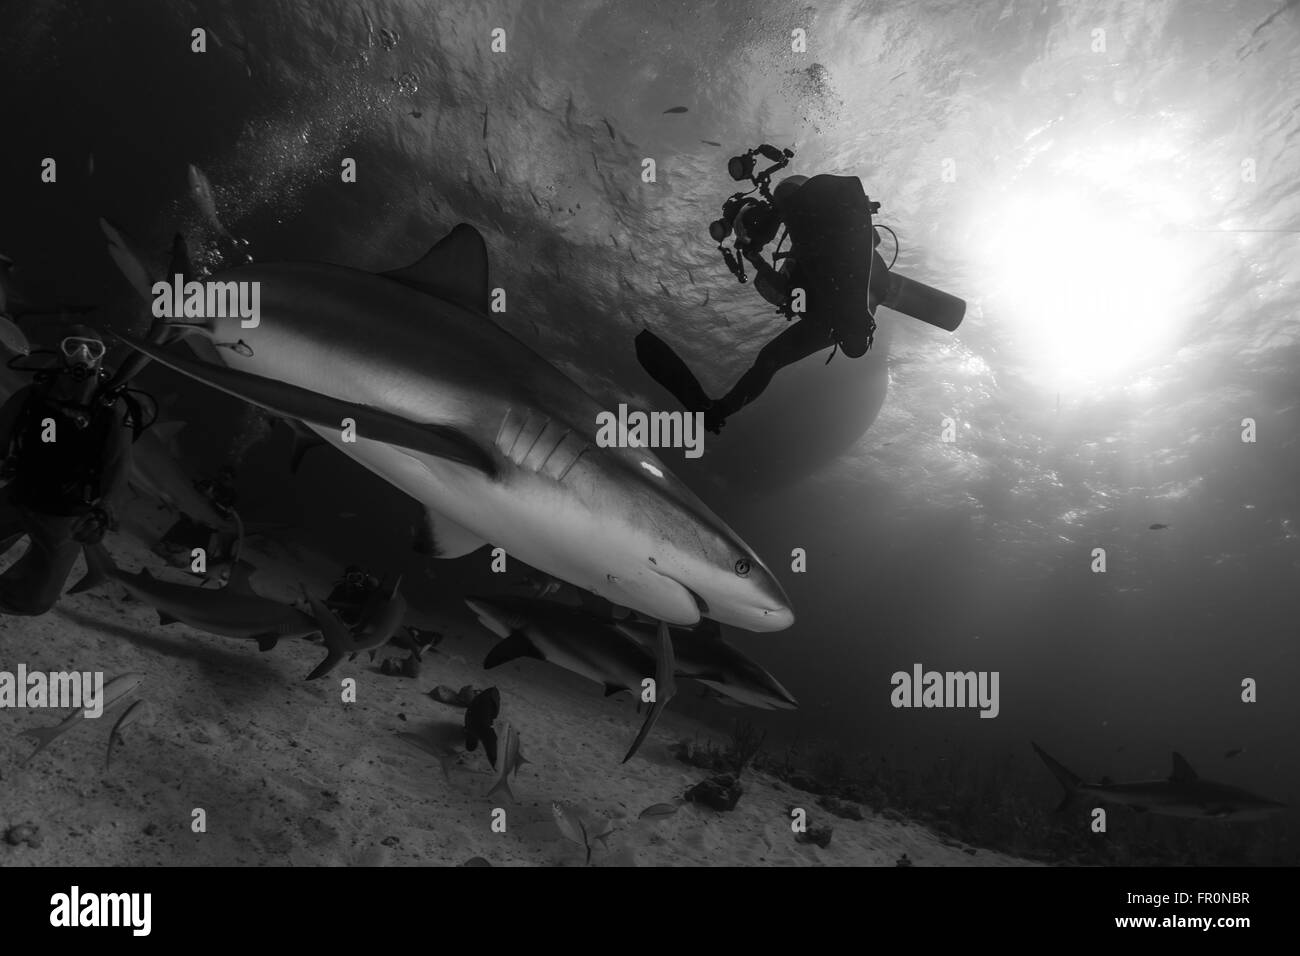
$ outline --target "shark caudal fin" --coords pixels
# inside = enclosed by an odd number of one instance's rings
[[[1083,782],[1081,778],[1050,756],[1035,743],[1031,741],[1031,745],[1040,758],[1061,784],[1065,793],[1061,802],[1056,809],[1059,812],[1067,809]]]
[[[109,554],[101,542],[83,547],[83,553],[87,566],[87,573],[66,593],[71,594],[77,594],[95,589],[110,579],[116,568]]]
[[[23,761],[22,766],[25,766],[64,732],[68,729],[62,721],[61,723],[53,726],[33,728],[21,732],[21,736],[29,737],[36,741],[37,747]]]
[[[333,611],[328,608],[318,599],[308,596],[308,600],[316,622],[319,627],[328,650],[326,657],[308,676],[306,680],[314,680],[326,675],[351,652],[350,636],[346,627],[338,618]]]

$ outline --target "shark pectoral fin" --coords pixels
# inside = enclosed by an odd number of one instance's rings
[[[503,791],[512,803],[517,801],[510,787],[508,779],[508,774],[504,774],[490,789],[486,795],[490,797],[499,791]]]
[[[521,657],[530,657],[545,661],[545,656],[529,639],[522,631],[515,631],[491,648],[484,660],[482,665],[483,669],[487,670]]]
[[[292,421],[291,426],[293,434],[291,450],[290,469],[291,474],[297,474],[307,453],[316,448],[329,445],[326,441],[299,423]]]
[[[103,584],[110,576],[110,572],[113,566],[111,558],[101,542],[83,548],[83,553],[87,566],[87,573],[67,593],[76,594],[91,590]]]
[[[486,246],[481,234],[470,225],[462,223],[457,226],[417,261],[404,268],[382,273],[386,277],[427,294],[451,301],[469,311],[486,315],[488,311],[488,260]]]
[[[158,624],[164,626],[180,622],[180,619],[162,610],[158,610]]]
[[[344,656],[342,652],[330,649],[327,654],[324,660],[308,675],[307,680],[315,680],[328,674],[337,664],[341,662]]]
[[[609,682],[604,682],[604,696],[607,698],[624,690],[628,690],[628,688]]]
[[[677,693],[673,677],[675,670],[675,657],[668,624],[661,622],[658,629],[658,645],[656,659],[655,696],[641,729],[623,761],[625,764],[637,752],[670,700]]]
[[[437,558],[457,558],[476,550],[486,545],[486,540],[462,526],[431,510],[426,508],[422,524],[418,526],[414,548],[418,553]]]
[[[490,455],[476,443],[454,427],[432,423],[418,423],[375,407],[345,401],[293,385],[219,365],[194,362],[132,336],[114,333],[124,342],[154,360],[189,377],[283,416],[298,419],[326,429],[341,430],[344,418],[354,419],[358,435],[370,440],[441,458],[474,468],[495,477],[496,468]]]
[[[253,638],[256,642],[260,652],[268,652],[274,649],[277,645],[279,638],[278,634],[268,632],[263,634],[254,635]]]

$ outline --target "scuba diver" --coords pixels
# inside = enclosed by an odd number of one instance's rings
[[[636,336],[636,354],[645,370],[692,412],[703,412],[706,429],[718,434],[727,418],[761,395],[777,371],[825,348],[841,351],[853,359],[866,353],[874,343],[876,309],[882,305],[952,332],[964,318],[965,301],[893,272],[876,250],[882,240],[871,219],[881,206],[867,197],[858,177],[788,175],[772,189],[770,176],[788,165],[794,151],[763,144],[729,160],[728,170],[733,180],[752,182],[752,189],[731,195],[723,205],[721,217],[709,224],[709,232],[733,277],[747,283],[744,262],[754,269],[754,289],[792,324],[761,349],[753,365],[721,399],[711,399],[674,349],[647,329]],[[755,173],[759,156],[771,164]],[[769,263],[763,249],[775,241]],[[734,237],[731,250],[722,245],[728,237]],[[780,251],[787,239],[791,241],[790,252]]]
[[[324,604],[337,613],[340,620],[350,628],[358,623],[362,610],[371,596],[381,583],[378,578],[355,565],[348,565],[340,579],[334,585]]]
[[[0,447],[5,451],[1,476],[11,479],[0,493],[0,554],[5,553],[25,535],[31,541],[25,554],[0,576],[0,614],[38,616],[55,606],[81,546],[98,543],[106,531],[117,527],[116,515],[126,488],[131,459],[132,428],[139,428],[139,410],[121,389],[106,386],[108,374],[102,363],[107,349],[98,332],[78,325],[61,341],[58,364],[36,369],[35,382],[17,390],[0,409]]]

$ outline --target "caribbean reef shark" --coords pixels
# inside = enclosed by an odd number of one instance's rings
[[[672,679],[675,668],[666,625],[660,627],[667,648],[655,643],[645,650],[613,628],[609,622],[587,612],[553,602],[528,598],[494,597],[470,597],[465,602],[486,628],[504,639],[490,650],[482,665],[487,670],[521,657],[531,657],[552,663],[604,686],[606,697],[627,689],[639,698],[643,680],[654,677],[656,684],[655,698],[636,740],[623,761],[630,760],[655,724],[676,689]]]
[[[648,449],[597,446],[594,439],[602,404],[489,318],[488,261],[483,237],[462,223],[412,266],[380,275],[323,263],[250,264],[213,275],[209,282],[260,282],[260,315],[255,327],[244,327],[240,316],[168,319],[171,332],[193,338],[205,360],[197,362],[135,337],[121,337],[147,357],[284,417],[300,420],[336,447],[425,506],[438,557],[456,558],[491,542],[522,562],[653,618],[690,626],[704,616],[754,632],[788,629],[795,618],[781,586],[753,551]],[[355,422],[355,436],[344,429],[344,418]]]
[[[319,600],[309,596],[308,600],[327,647],[327,657],[307,676],[309,681],[325,676],[346,656],[353,658],[361,651],[370,651],[372,660],[376,649],[387,643],[401,624],[406,612],[406,603],[399,590],[400,581],[399,577],[387,579],[371,596],[362,610],[356,626],[350,630],[339,618],[336,613]]]
[[[1050,756],[1036,744],[1032,744],[1034,750],[1056,777],[1066,792],[1059,809],[1064,809],[1080,797],[1127,806],[1137,811],[1177,817],[1234,821],[1255,821],[1285,809],[1287,805],[1258,796],[1240,788],[1201,779],[1180,754],[1173,753],[1173,770],[1168,780],[1117,784],[1105,780],[1098,784],[1088,784]]]
[[[129,483],[133,489],[155,497],[194,520],[214,529],[233,528],[235,524],[231,517],[218,511],[209,498],[196,489],[192,478],[180,467],[180,456],[174,442],[175,435],[185,426],[180,421],[153,425],[143,431],[133,445],[132,462]]]
[[[723,640],[716,624],[707,621],[694,629],[670,628],[676,664],[675,676],[699,681],[726,701],[761,709],[796,709],[799,703],[770,672]],[[615,628],[649,651],[655,646],[656,625],[629,620],[618,622]]]
[[[229,582],[221,589],[204,588],[158,580],[146,569],[131,574],[116,567],[102,543],[84,548],[89,572],[69,593],[76,593],[90,589],[110,579],[119,583],[137,600],[157,609],[160,624],[179,622],[210,633],[256,641],[261,650],[270,651],[280,639],[309,637],[321,629],[312,618],[293,607],[258,595],[252,589],[246,565],[241,564],[232,569]]]

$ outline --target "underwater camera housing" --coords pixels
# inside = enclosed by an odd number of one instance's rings
[[[755,163],[755,158],[752,151],[741,155],[731,157],[728,162],[728,172],[733,180],[739,182],[752,179]]]

